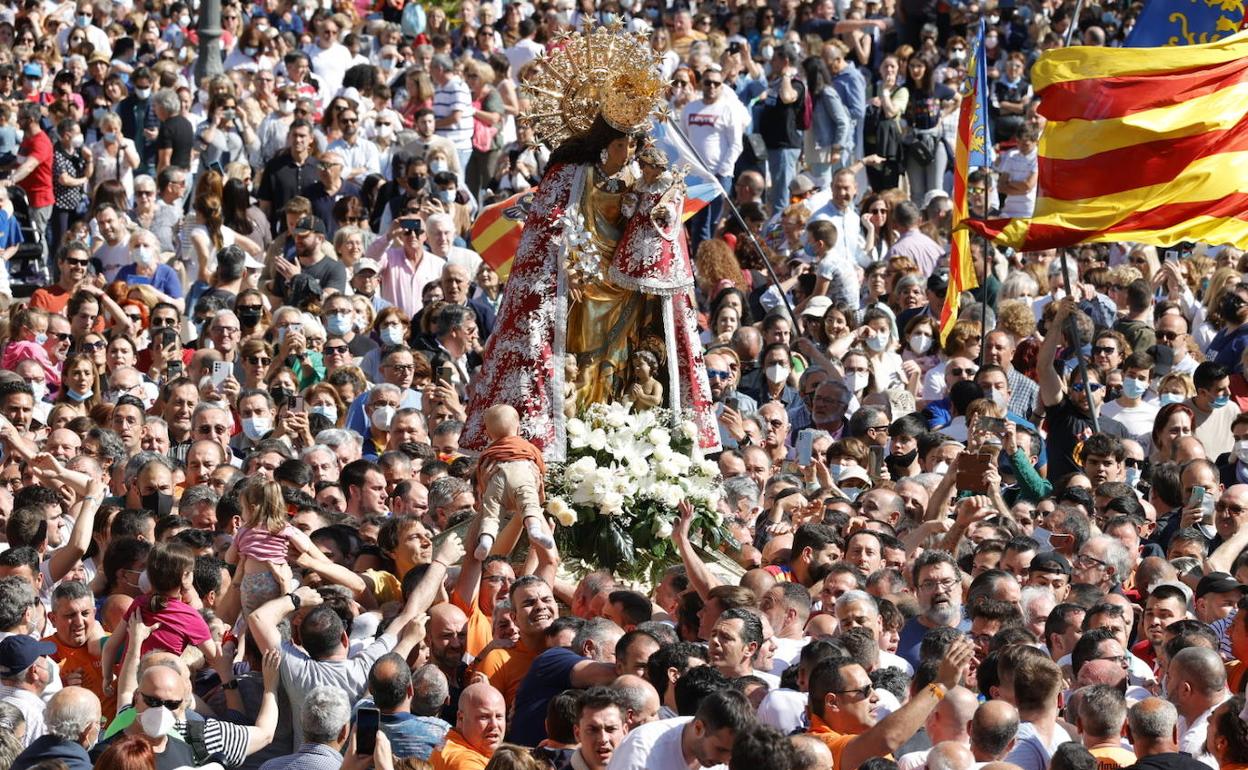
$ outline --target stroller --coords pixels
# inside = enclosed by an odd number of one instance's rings
[[[8,187],[10,199],[13,205],[13,213],[19,224],[23,240],[14,256],[9,261],[8,266],[11,290],[14,297],[29,297],[36,289],[49,283],[50,279],[47,263],[43,255],[43,248],[46,234],[35,230],[30,223],[29,204],[25,191],[16,185]]]

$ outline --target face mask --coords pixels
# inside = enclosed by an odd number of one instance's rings
[[[388,326],[382,327],[379,334],[382,343],[388,346],[395,346],[403,343],[405,335],[404,330],[401,326],[393,326]]]
[[[887,334],[878,333],[867,337],[866,342],[868,348],[875,352],[882,352],[888,347],[889,338]]]
[[[117,143],[117,134],[114,132],[106,132],[103,136],[104,141],[110,143]]]
[[[994,388],[984,393],[985,397],[995,405],[1002,409],[1006,409],[1008,405],[1008,402],[1004,393]]]
[[[1105,401],[1116,401],[1122,394],[1122,386],[1108,386],[1106,389]]]
[[[92,111],[93,119],[98,123],[101,121],[109,114],[109,110],[105,108],[97,108]]]
[[[434,191],[434,197],[444,204],[449,204],[451,201],[452,193],[450,190],[438,189]]]
[[[48,336],[46,333],[36,333],[34,339],[35,343],[41,346],[47,342]]]
[[[333,335],[338,336],[343,335],[351,331],[353,327],[353,319],[351,314],[343,313],[336,313],[327,316],[325,325],[328,332]]]
[[[1132,468],[1128,467],[1125,471],[1125,480],[1128,485],[1134,488],[1139,481],[1141,476],[1141,470],[1138,468]]]
[[[947,473],[949,469],[949,467],[947,463],[943,461],[939,461],[931,470],[931,472],[938,475],[943,475]]]
[[[138,99],[145,100],[150,98],[152,92],[152,88],[137,88],[135,91],[135,95]]]
[[[379,429],[385,432],[389,430],[396,412],[394,407],[387,405],[376,407],[371,418],[371,423]]]
[[[860,487],[849,487],[841,490],[851,503],[856,501],[856,500],[862,493],[864,489]]]
[[[248,46],[250,47],[244,47],[241,49],[243,54],[249,57],[255,57],[258,52],[257,48]]]
[[[152,511],[158,520],[163,517],[168,515],[172,509],[173,501],[172,496],[156,491],[140,497],[140,506],[142,509]]]
[[[79,134],[74,136],[71,140],[71,144],[73,148],[78,149],[82,147],[84,143],[83,135]]]
[[[254,441],[258,441],[273,430],[273,422],[271,418],[263,417],[243,418],[242,425],[244,433],[249,440]]]
[[[1234,452],[1237,459],[1241,464],[1248,464],[1248,440],[1235,441]]]
[[[191,20],[189,14],[182,14],[178,20],[178,25],[183,28],[189,27]]]
[[[240,324],[246,327],[253,327],[257,325],[262,315],[260,309],[246,308],[235,311],[240,320]]]
[[[285,388],[278,387],[270,390],[270,395],[274,400],[276,406],[280,408],[290,402],[293,397],[293,392]]]
[[[395,67],[396,61],[394,58],[391,57],[381,58],[380,63],[381,67],[386,70],[391,70]]]
[[[867,387],[869,380],[869,374],[861,371],[853,371],[846,374],[845,379],[847,385],[852,392],[856,394]]]
[[[1148,381],[1143,379],[1135,378],[1124,378],[1122,386],[1123,394],[1129,398],[1134,399],[1138,399],[1146,392],[1148,385]]]
[[[70,399],[78,403],[84,402],[93,396],[94,394],[93,390],[89,390],[80,393],[71,388],[67,388],[66,392]]]
[[[908,468],[914,462],[917,457],[917,447],[910,451],[900,455],[896,454],[889,455],[886,459],[886,464],[892,467],[903,468]]]
[[[175,722],[174,714],[163,706],[149,708],[139,716],[140,725],[145,735],[154,740],[159,739],[166,735],[173,729]]]
[[[294,111],[296,104],[293,100],[284,100],[279,102],[278,106],[279,110],[282,114],[290,114]]]
[[[156,259],[155,251],[149,247],[144,246],[135,250],[135,255],[136,263],[145,267],[149,267],[155,263]]]
[[[912,352],[918,355],[924,355],[929,351],[933,342],[933,337],[929,335],[918,333],[914,333],[909,338],[909,346]]]
[[[830,475],[834,481],[839,481],[844,471],[845,466],[837,464],[827,466]]]
[[[429,163],[429,169],[432,174],[436,174],[440,172],[447,171],[447,165],[445,161],[438,159],[440,160],[435,160]]]
[[[776,384],[783,382],[787,379],[789,370],[785,366],[778,364],[774,364],[767,367],[764,372],[769,382]]]
[[[222,111],[221,116],[223,120],[230,121],[234,121],[236,118],[236,111],[232,109],[227,109]]]
[[[1228,395],[1224,395],[1216,398],[1211,402],[1212,409],[1219,409],[1226,406],[1230,400]]]
[[[426,183],[426,177],[421,175],[412,175],[407,178],[408,185],[413,189],[418,190],[423,189]]]
[[[81,28],[89,26],[91,22],[92,18],[90,15],[84,14],[79,14],[76,18],[76,22],[77,26]]]
[[[46,396],[48,392],[46,382],[40,381],[28,383],[32,389],[36,402],[42,401]]]
[[[377,128],[377,133],[379,137],[388,139],[393,137],[394,133],[394,129],[392,125],[387,123]]]
[[[338,411],[335,405],[318,405],[309,408],[309,413],[323,416],[331,422],[336,424],[338,417]]]
[[[1160,395],[1160,405],[1165,406],[1171,404],[1180,403],[1184,401],[1184,397],[1179,394],[1171,393],[1167,392]]]

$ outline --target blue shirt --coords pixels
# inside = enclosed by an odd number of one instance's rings
[[[21,231],[19,222],[12,215],[5,211],[0,210],[0,249],[10,247],[24,242],[24,238]]]
[[[909,619],[901,630],[899,644],[895,653],[908,662],[917,670],[920,664],[920,649],[922,641],[926,634],[931,629],[920,622],[919,617],[915,616]],[[957,630],[965,632],[970,630],[970,621],[964,618],[957,625]]]
[[[150,285],[157,290],[175,299],[180,299],[183,295],[181,284],[176,272],[166,264],[158,264],[153,277],[139,276],[135,264],[130,264],[122,267],[117,272],[116,279],[131,285],[142,284]]]
[[[576,665],[588,659],[566,648],[547,649],[535,659],[518,688],[514,705],[514,713],[510,722],[506,741],[524,746],[534,747],[547,738],[545,719],[549,701],[562,692],[572,688],[571,674]]]
[[[390,714],[381,714],[381,730],[389,739],[394,757],[399,759],[413,757],[427,762],[432,753],[443,745],[451,725],[439,718],[418,716],[407,712]]]

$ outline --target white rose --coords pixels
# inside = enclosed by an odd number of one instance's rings
[[[607,435],[605,431],[599,428],[590,432],[587,438],[587,445],[595,451],[602,451],[607,446]]]
[[[614,515],[619,513],[623,510],[624,500],[624,496],[616,492],[612,491],[604,494],[599,498],[598,503],[601,512],[605,515]]]
[[[680,428],[682,436],[687,440],[692,440],[697,436],[698,432],[696,424],[690,420],[684,420],[681,425]]]
[[[671,435],[666,429],[659,427],[651,428],[649,435],[651,441],[656,447],[663,446],[670,446],[671,440]]]
[[[673,532],[672,524],[668,521],[661,519],[659,525],[655,533],[655,536],[660,539],[667,539],[671,537]]]
[[[556,520],[562,526],[569,527],[575,524],[577,520],[576,512],[561,498],[555,497],[547,501],[546,509]]]

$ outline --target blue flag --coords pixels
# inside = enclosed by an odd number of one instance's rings
[[[973,102],[968,146],[969,152],[967,169],[990,167],[992,162],[991,153],[991,144],[988,121],[990,96],[987,73],[988,64],[984,49],[985,22],[982,17],[979,22],[977,34],[970,51],[970,58],[967,64],[967,76],[963,84],[963,98]]]
[[[1209,43],[1231,35],[1240,29],[1245,20],[1245,0],[1148,0],[1126,40],[1127,47],[1149,47],[1178,46]]]

